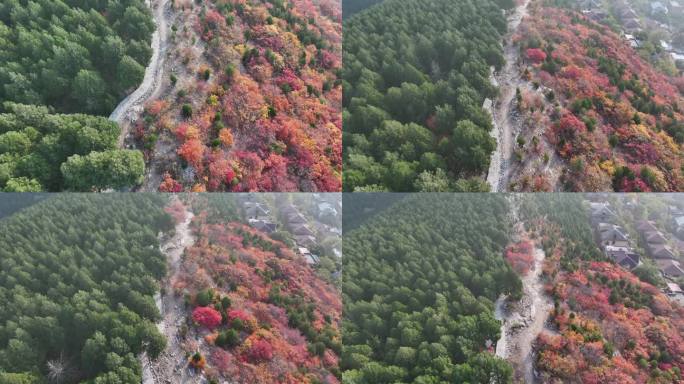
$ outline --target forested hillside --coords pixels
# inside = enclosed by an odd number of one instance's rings
[[[342,0],[343,16],[345,19],[348,18],[354,14],[367,8],[371,6],[379,3],[384,0]]]
[[[169,82],[163,97],[150,102],[136,128],[136,138],[164,180],[151,186],[163,191],[182,190],[234,191],[341,191],[342,156],[341,82],[339,78],[342,45],[341,8],[339,0],[257,1],[176,1],[173,6],[179,27],[173,37],[178,41],[171,52]]]
[[[345,232],[353,230],[362,224],[368,219],[374,217],[385,209],[391,206],[405,197],[410,196],[409,194],[393,193],[395,194],[367,193],[360,192],[355,194],[348,193],[342,194],[343,204],[343,227]]]
[[[42,200],[51,196],[50,194],[42,193],[4,193],[0,202],[0,219],[11,215],[14,213],[39,202]]]
[[[179,296],[184,295],[186,317],[180,336],[183,350],[191,357],[190,364],[206,375],[210,382],[259,383],[299,383],[304,384],[339,383],[338,357],[341,350],[339,327],[342,305],[338,288],[318,277],[314,268],[300,255],[281,242],[236,220],[235,198],[214,194],[207,196],[194,196],[192,205],[196,215],[193,222],[193,230],[197,239],[194,245],[186,250],[178,271],[171,280],[172,288]]]
[[[543,382],[591,383],[602,382],[637,383],[680,383],[682,378],[681,371],[684,366],[684,332],[684,309],[652,285],[639,280],[635,275],[603,257],[592,238],[589,220],[582,205],[583,196],[576,194],[544,195],[528,195],[523,211],[528,212],[529,225],[539,231],[547,256],[544,266],[544,273],[547,278],[545,290],[555,303],[549,318],[550,326],[539,335],[535,343],[537,370]]]
[[[102,383],[141,383],[141,368],[137,355],[144,351],[154,358],[164,347],[166,342],[154,323],[160,317],[152,295],[160,289],[157,282],[166,272],[165,258],[159,250],[158,231],[169,231],[172,227],[171,217],[162,210],[165,199],[159,196],[143,195],[88,195],[73,194],[57,196],[34,205],[0,221],[0,308],[0,383],[42,383],[47,382],[73,383],[84,381]]]
[[[439,191],[483,190],[488,188],[481,180],[455,184],[457,180],[481,176],[489,168],[490,156],[497,144],[489,133],[492,128],[491,117],[482,107],[485,98],[494,98],[498,92],[489,79],[491,65],[499,69],[504,63],[500,39],[506,30],[506,21],[500,8],[513,6],[512,1],[470,0],[455,1],[445,0],[388,0],[345,21],[344,65],[342,75],[344,82],[344,190]]]
[[[151,56],[150,40],[154,25],[148,8],[143,0],[88,1],[84,0],[9,0],[0,2],[0,114],[0,190],[13,192],[74,190],[85,191],[113,188],[120,189],[134,187],[142,182],[144,163],[140,151],[117,151],[118,125],[105,119],[124,96],[138,86],[144,77],[145,67]]]
[[[656,70],[648,61],[643,59],[624,37],[578,12],[547,6],[532,7],[532,13],[522,24],[515,39],[520,44],[523,76],[532,82],[529,89],[520,89],[518,96],[518,109],[528,127],[544,127],[544,135],[565,164],[560,179],[563,189],[571,191],[620,191],[648,192],[679,191],[684,189],[684,176],[682,172],[684,161],[682,146],[684,142],[684,86],[681,78],[670,77]],[[527,151],[520,156],[542,156],[548,164],[549,155],[539,153],[539,136],[535,139],[519,141],[520,147]],[[538,176],[543,180],[549,176],[548,170],[542,170]]]
[[[0,100],[28,104],[52,106],[57,111],[67,113],[79,112],[108,116],[125,92],[140,83],[144,75],[144,69],[151,55],[150,40],[154,27],[149,10],[143,0],[123,0],[101,1],[77,0],[3,0],[0,5]]]
[[[494,317],[494,301],[502,294],[520,295],[521,281],[502,256],[509,239],[508,203],[502,195],[419,194],[404,199],[344,236],[343,300],[344,304],[343,334],[344,344],[341,364],[345,383],[372,384],[403,382],[438,383],[509,383],[512,379],[512,367],[485,349],[499,338],[500,324]],[[345,206],[353,205],[351,201],[345,199]]]
[[[141,182],[144,169],[142,154],[138,151],[116,149],[119,130],[117,124],[102,117],[79,114],[66,115],[49,113],[47,107],[5,103],[5,107],[9,112],[0,114],[0,189],[9,192],[28,192],[69,190],[82,191],[101,190],[111,188],[117,189],[135,186]]]
[[[560,239],[564,239],[567,248],[563,255],[562,260],[566,269],[573,270],[577,267],[579,260],[604,260],[604,256],[596,244],[585,204],[585,195],[565,193],[566,194],[537,194],[531,195],[524,199],[521,211],[523,220],[529,223],[538,223],[542,221],[551,225],[553,229],[558,232],[555,236],[550,236],[542,244],[549,256],[552,249],[559,245]],[[553,230],[549,229],[548,234]]]

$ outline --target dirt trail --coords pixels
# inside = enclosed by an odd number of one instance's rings
[[[544,329],[550,310],[554,307],[551,299],[545,294],[541,274],[542,264],[545,258],[543,250],[536,248],[534,256],[534,267],[523,279],[523,298],[518,302],[508,302],[505,297],[499,298],[496,303],[495,317],[503,321],[501,336],[496,346],[496,355],[510,361],[514,367],[516,379],[523,380],[524,383],[535,383],[534,367],[535,355],[532,346],[536,338]]]
[[[502,321],[501,336],[496,345],[496,355],[509,361],[514,367],[516,380],[526,383],[536,383],[534,370],[535,356],[532,346],[538,335],[543,331],[553,305],[551,298],[545,293],[543,280],[541,275],[545,254],[542,249],[536,247],[534,255],[534,264],[526,276],[522,277],[523,289],[523,298],[517,302],[512,302],[502,295],[495,303],[495,317]],[[514,241],[518,241],[523,233],[522,222],[518,221],[515,228]],[[513,218],[517,220],[517,203],[513,202]]]
[[[147,0],[147,4],[152,8],[153,17],[156,25],[156,29],[152,37],[152,47],[153,53],[150,62],[145,71],[144,79],[138,88],[121,102],[110,115],[109,119],[115,121],[119,124],[121,130],[118,141],[119,148],[124,147],[124,142],[130,130],[131,123],[135,121],[143,109],[145,102],[154,96],[159,90],[162,83],[164,71],[164,59],[169,37],[167,23],[168,14],[167,11],[168,0],[153,0],[158,3],[153,7],[151,0]]]
[[[526,83],[521,77],[518,65],[519,52],[512,39],[522,20],[528,13],[528,7],[531,0],[525,0],[523,4],[515,8],[508,18],[508,32],[505,38],[504,52],[505,64],[502,70],[497,74],[493,74],[492,82],[499,87],[500,95],[492,104],[485,107],[492,114],[494,128],[490,133],[497,141],[497,148],[492,154],[487,180],[492,192],[499,192],[507,190],[510,171],[509,169],[513,153],[514,129],[512,115],[512,107],[517,88]]]
[[[185,220],[177,224],[174,235],[162,243],[160,250],[166,255],[169,270],[167,280],[161,283],[166,289],[162,290],[162,294],[158,294],[155,299],[162,315],[162,321],[157,324],[161,333],[167,338],[167,347],[157,360],[151,361],[145,354],[141,357],[143,365],[143,384],[175,383],[200,383],[205,379],[200,375],[195,375],[189,368],[185,353],[181,345],[181,339],[179,331],[186,320],[185,305],[182,295],[177,295],[169,284],[179,272],[181,264],[181,258],[186,248],[192,246],[195,240],[189,227],[193,217],[191,212],[187,211]]]

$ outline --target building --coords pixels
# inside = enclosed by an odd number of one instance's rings
[[[302,236],[294,235],[293,237],[295,241],[298,245],[300,245],[308,247],[313,247],[316,243],[316,238],[313,236]]]
[[[666,244],[667,240],[664,236],[660,231],[647,231],[642,234],[643,237],[646,242],[646,243],[653,244]]]
[[[277,229],[277,224],[265,219],[252,219],[248,219],[248,224],[252,227],[265,233],[269,234],[275,232]]]
[[[661,244],[651,244],[649,243],[647,247],[650,256],[655,259],[670,259],[674,260],[675,256],[671,249],[667,245]]]
[[[290,226],[301,225],[307,223],[307,220],[301,213],[297,212],[295,213],[291,213],[286,216],[287,221]]]
[[[599,0],[582,0],[580,3],[580,8],[583,10],[593,10],[597,9],[601,7],[601,4]]]
[[[670,259],[666,259],[664,260],[655,260],[658,267],[661,272],[665,277],[674,278],[678,278],[684,276],[684,271],[681,266],[681,265],[678,261]]]
[[[314,236],[314,234],[309,227],[305,224],[301,225],[298,225],[292,228],[290,232],[294,235],[297,236]]]
[[[623,247],[630,247],[630,242],[628,236],[624,231],[623,228],[617,225],[606,223],[598,223],[597,234],[598,241],[604,249],[606,246]]]
[[[630,270],[634,268],[639,265],[640,259],[639,255],[635,252],[633,248],[625,247],[605,246],[605,254],[610,258],[617,264],[626,269]]]
[[[262,204],[257,202],[246,201],[243,205],[244,210],[246,218],[249,219],[264,220],[270,218],[270,210]]]
[[[609,207],[609,203],[590,203],[592,225],[595,226],[599,223],[612,223],[616,219],[616,215]]]
[[[657,2],[653,2],[650,4],[651,8],[651,15],[655,15],[660,14],[666,15],[669,13],[669,9],[662,3],[659,1],[655,1]]]
[[[667,283],[666,293],[669,295],[675,295],[684,293],[678,284],[674,283]]]
[[[639,48],[640,46],[640,42],[634,35],[626,33],[624,35],[625,38],[629,43],[632,48]]]
[[[658,231],[658,230],[653,221],[642,220],[638,222],[637,223],[636,229],[641,233],[647,232],[650,231]]]
[[[320,258],[316,255],[311,253],[309,249],[305,247],[298,247],[298,253],[304,257],[307,263],[307,264],[311,265],[316,264],[320,261]]]
[[[322,202],[317,204],[317,213],[319,218],[326,216],[328,216],[337,217],[338,213],[338,212],[333,205],[327,202]]]
[[[623,21],[623,26],[625,30],[631,33],[638,32],[642,30],[640,22],[635,18],[631,18]]]

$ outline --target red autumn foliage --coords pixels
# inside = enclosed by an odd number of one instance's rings
[[[530,270],[534,262],[534,248],[533,243],[529,240],[524,240],[511,245],[506,249],[505,254],[506,259],[513,269],[520,275],[526,275]]]
[[[531,48],[526,50],[526,54],[527,58],[535,63],[540,63],[546,60],[547,54],[543,51],[541,49],[535,48]]]
[[[164,161],[161,169],[175,175],[183,175],[182,189],[205,189],[209,191],[340,191],[342,168],[342,89],[336,73],[342,64],[341,2],[332,0],[296,0],[287,3],[286,18],[281,19],[273,14],[273,4],[264,1],[250,2],[246,9],[227,11],[224,2],[205,2],[195,7],[184,7],[184,16],[193,21],[193,28],[183,32],[183,39],[199,38],[205,41],[200,54],[193,49],[180,49],[175,53],[191,61],[184,69],[199,76],[190,87],[180,81],[176,88],[183,84],[183,96],[178,96],[177,88],[162,100],[169,106],[151,105],[148,114],[154,121],[145,121],[136,132],[142,145],[150,135],[160,135],[158,143],[174,142],[176,154],[186,162],[151,156],[152,161]],[[301,43],[297,33],[305,28],[324,42],[324,47]],[[180,120],[178,114],[182,104],[192,102],[192,116]],[[287,140],[277,138],[283,129],[288,131]],[[192,172],[186,172],[185,166],[192,166]],[[229,4],[247,4],[243,0]]]
[[[166,108],[167,104],[165,101],[161,100],[154,100],[146,105],[145,110],[146,113],[153,116],[156,116],[160,114],[164,108]]]
[[[655,287],[641,281],[633,274],[612,263],[576,261],[577,269],[571,272],[559,268],[559,261],[566,248],[561,239],[552,253],[552,260],[547,260],[545,274],[550,277],[547,290],[559,305],[551,313],[550,320],[557,330],[554,335],[544,332],[535,340],[538,354],[537,369],[550,382],[579,380],[579,382],[612,383],[645,383],[655,376],[664,379],[656,382],[680,382],[680,373],[684,366],[684,335],[681,331],[684,327],[684,308],[675,305]]]
[[[192,139],[185,142],[178,150],[178,154],[197,170],[202,170],[202,162],[205,149],[204,145],[197,139]]]
[[[273,347],[267,340],[259,339],[253,343],[249,351],[248,356],[249,360],[253,363],[257,363],[271,360],[273,357]]]
[[[514,39],[520,44],[526,58],[532,63],[543,64],[527,67],[531,80],[553,91],[553,103],[560,103],[560,111],[550,111],[546,117],[531,123],[535,125],[543,124],[546,128],[545,136],[564,162],[564,170],[560,180],[564,188],[574,191],[676,191],[684,189],[684,155],[681,130],[671,128],[673,120],[684,121],[684,98],[681,89],[681,78],[672,78],[660,72],[638,55],[625,39],[604,25],[595,22],[579,12],[543,5],[530,8],[531,16],[524,19]],[[624,167],[636,170],[637,177],[622,180],[616,170]],[[639,177],[641,167],[646,164],[651,165],[651,175],[647,180]]]
[[[161,192],[179,193],[183,191],[183,188],[181,184],[172,178],[170,174],[167,171],[163,176],[163,181],[160,185],[158,189]]]
[[[237,310],[230,310],[227,315],[228,318],[231,322],[235,319],[239,319],[245,322],[250,321],[252,317],[244,312],[245,311]]]
[[[180,268],[183,272],[174,284],[175,289],[193,295],[200,291],[211,288],[217,297],[230,299],[231,304],[225,315],[228,325],[218,325],[209,330],[201,329],[208,344],[200,346],[201,354],[208,356],[206,370],[236,383],[267,383],[306,384],[317,382],[336,384],[340,383],[331,372],[338,369],[338,355],[329,348],[322,358],[311,354],[308,350],[310,340],[298,329],[291,326],[284,302],[274,299],[275,288],[282,298],[297,297],[314,308],[311,326],[317,333],[328,327],[335,334],[333,341],[341,343],[339,331],[342,306],[339,290],[320,278],[304,259],[283,244],[244,224],[222,221],[205,213],[196,213],[193,223],[196,239],[195,244],[187,249]],[[219,333],[237,328],[240,338],[239,344],[223,350],[213,344]],[[240,319],[243,327],[239,329],[232,324],[234,319]],[[204,206],[199,195],[193,205]],[[331,318],[329,324],[324,318],[326,314]]]
[[[195,322],[210,329],[214,328],[221,324],[222,318],[221,314],[213,308],[207,307],[198,307],[193,310],[192,318]]]

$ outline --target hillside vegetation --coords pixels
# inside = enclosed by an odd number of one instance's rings
[[[294,252],[283,243],[241,223],[236,218],[235,198],[227,199],[217,195],[193,199],[193,210],[198,212],[192,225],[198,239],[194,245],[186,250],[179,272],[171,283],[176,292],[185,294],[187,321],[181,337],[188,356],[198,353],[195,368],[203,369],[209,379],[218,381],[229,380],[236,383],[339,383],[338,357],[342,344],[338,328],[342,307],[339,289],[319,278],[314,268],[307,264],[303,256]]]
[[[506,1],[389,0],[345,20],[344,65],[342,75],[344,82],[344,191],[363,190],[417,191],[454,191],[482,190],[489,188],[478,178],[488,169],[491,155],[497,144],[489,133],[492,128],[491,116],[482,107],[485,98],[495,98],[497,91],[490,81],[490,66],[500,69],[504,62],[501,45],[502,34],[506,32],[506,21],[500,7],[510,7],[513,3]],[[479,177],[468,182],[463,179]]]
[[[683,163],[684,123],[684,84],[681,79],[673,78],[659,72],[648,62],[640,57],[624,38],[606,26],[596,23],[578,12],[539,5],[523,23],[515,38],[520,46],[524,75],[535,86],[519,93],[518,108],[529,127],[545,126],[545,136],[565,164],[560,178],[562,189],[573,191],[622,191],[626,192],[677,191],[684,189]],[[540,154],[537,145],[539,137],[530,144],[521,143],[527,150],[526,156],[544,156],[548,162],[548,154]],[[540,170],[538,184],[543,184],[546,171]]]
[[[158,232],[172,229],[172,220],[162,209],[165,199],[159,196],[143,195],[90,195],[71,194],[51,197],[0,221],[0,307],[7,309],[0,312],[0,383],[82,382],[103,383],[141,383],[141,368],[137,355],[144,351],[154,358],[163,350],[166,342],[154,323],[160,316],[152,296],[160,289],[157,282],[166,272],[166,262],[159,249]]]
[[[631,383],[681,383],[684,364],[683,330],[684,326],[684,308],[676,304],[651,284],[639,280],[637,276],[604,258],[593,241],[588,217],[582,213],[582,196],[574,194],[549,195],[542,198],[537,194],[526,199],[529,225],[539,233],[547,255],[543,271],[547,281],[545,289],[555,303],[550,315],[551,331],[543,331],[535,341],[536,365],[543,382],[587,383],[608,382]]]
[[[108,115],[125,93],[140,82],[144,75],[144,69],[151,55],[150,39],[154,26],[149,10],[143,0],[122,0],[100,1],[78,0],[4,0],[0,6],[0,100],[28,104],[50,106],[63,113],[86,113],[100,115]]]
[[[350,17],[356,13],[381,2],[382,0],[342,0],[342,4],[343,16],[345,19]]]
[[[142,181],[144,165],[142,154],[138,151],[116,149],[119,130],[117,124],[102,117],[80,114],[50,114],[46,107],[5,103],[8,113],[0,113],[0,189],[9,192],[29,192],[69,190],[82,191],[102,190],[112,188],[120,189],[137,185]]]
[[[341,82],[338,78],[341,65],[341,8],[338,0],[304,0],[285,2],[281,0],[217,0],[198,3],[179,1],[173,4],[179,26],[174,38],[179,42],[172,56],[176,61],[167,94],[147,104],[144,117],[136,126],[136,137],[165,177],[158,187],[161,191],[193,190],[198,191],[341,191],[341,97]],[[187,44],[197,41],[196,46]]]
[[[509,239],[508,203],[503,196],[483,195],[421,194],[403,199],[344,236],[343,300],[344,304],[343,334],[344,342],[341,365],[345,383],[374,384],[405,382],[438,383],[471,382],[511,383],[513,370],[507,363],[485,349],[500,337],[500,323],[494,317],[494,301],[502,294],[521,295],[521,281],[502,256]],[[344,200],[347,206],[354,203]]]
[[[142,81],[147,63],[151,57],[150,39],[154,26],[149,10],[143,0],[88,1],[84,0],[6,0],[0,4],[0,190],[11,192],[42,191],[124,189],[141,184],[144,167],[142,152],[117,150],[118,125],[105,119],[121,99]]]

